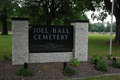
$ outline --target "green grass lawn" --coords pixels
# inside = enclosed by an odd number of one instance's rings
[[[103,35],[101,34],[89,34],[88,37],[88,54],[89,56],[98,55],[105,57],[107,57],[110,53],[110,34]],[[120,47],[119,46],[114,44],[113,46],[112,44],[112,55],[115,56],[119,56],[120,58]],[[112,37],[114,40],[115,35],[113,35]]]
[[[120,80],[120,75],[114,75],[112,76],[106,76],[96,77],[92,77],[84,79],[75,79],[78,80]]]
[[[110,40],[110,35],[108,34],[104,35],[100,34],[88,34],[88,54],[89,56],[98,55],[105,57],[107,57],[110,53],[110,42],[109,44]],[[9,33],[9,35],[0,35],[0,60],[5,59],[3,57],[4,55],[8,55],[8,57],[11,53],[12,55],[12,33]],[[117,56],[120,57],[120,47],[117,45],[113,45],[112,48],[112,52],[113,56]],[[114,39],[115,35],[114,34],[112,38]],[[119,58],[118,60],[120,60]]]
[[[4,59],[4,55],[9,56],[10,56],[11,53],[12,55],[12,33],[9,33],[9,35],[1,35],[1,32],[0,34],[0,60],[3,60]]]
[[[104,35],[100,34],[88,34],[88,54],[89,56],[98,55],[105,57],[107,57],[110,53],[110,42],[109,44],[110,40],[110,35],[108,34]],[[4,55],[6,55],[10,56],[12,53],[12,33],[9,33],[9,35],[0,35],[0,60],[4,60]],[[86,80],[119,80],[120,78],[120,76],[107,76],[105,77],[94,77],[83,79]],[[112,53],[115,57],[116,56],[120,57],[120,50],[120,46],[116,45],[113,45],[112,48]],[[116,35],[113,35],[113,40],[115,36]],[[120,58],[118,59],[116,59],[120,61]],[[82,79],[77,79],[80,80],[84,80]]]

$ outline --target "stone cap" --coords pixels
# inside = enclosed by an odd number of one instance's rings
[[[29,20],[29,18],[24,18],[12,17],[11,20]]]
[[[78,22],[89,23],[89,20],[71,20],[71,24],[72,23]]]

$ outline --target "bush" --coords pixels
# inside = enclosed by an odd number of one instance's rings
[[[107,58],[108,59],[110,60],[112,56],[113,55],[108,55]]]
[[[4,79],[2,78],[4,77],[0,77],[0,80]]]
[[[46,69],[47,69],[51,68],[48,66],[43,67]]]
[[[104,63],[103,59],[102,58],[102,57],[95,55],[97,56],[93,56],[92,59],[91,63],[94,64],[95,64],[95,60],[97,60],[97,64],[102,63]]]
[[[6,60],[10,59],[9,56],[4,55],[4,59]]]
[[[22,66],[17,73],[18,75],[23,76],[33,76],[34,74],[34,72],[29,69],[24,69]]]
[[[95,60],[97,60],[97,65],[94,65],[96,70],[99,70],[108,71],[108,68],[104,62],[104,59],[103,61],[102,57],[96,55],[92,57],[92,59],[91,63],[94,64],[95,64]]]
[[[80,63],[78,60],[77,62],[78,58],[75,59],[71,59],[70,61],[73,67],[74,66],[78,66]]]
[[[74,69],[67,66],[66,66],[65,70],[63,72],[64,76],[65,75],[71,76],[76,74],[76,71]]]
[[[116,62],[112,62],[114,63],[110,64],[110,66],[117,68],[120,68],[120,63]]]
[[[100,63],[96,65],[95,64],[95,69],[98,70],[108,71],[108,68],[105,63],[102,62]]]

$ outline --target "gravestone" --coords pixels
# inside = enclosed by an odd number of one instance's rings
[[[98,32],[98,34],[101,34],[101,32]]]

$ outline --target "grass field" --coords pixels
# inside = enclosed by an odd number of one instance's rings
[[[110,35],[108,34],[104,35],[100,34],[88,34],[88,55],[91,56],[95,55],[99,55],[103,57],[107,57],[110,53],[110,42],[109,44],[110,40]],[[0,60],[1,60],[5,59],[2,57],[5,55],[11,56],[9,55],[12,54],[12,33],[9,33],[9,35],[0,35]],[[112,55],[115,56],[120,57],[120,46],[116,45],[113,45],[112,48]],[[114,34],[112,38],[114,39],[115,35]]]
[[[120,76],[118,75],[115,75],[111,76],[106,76],[96,77],[92,77],[84,79],[76,79],[79,80],[120,80]]]
[[[88,34],[88,55],[91,56],[96,55],[94,54],[99,55],[105,57],[107,57],[110,53],[109,54],[110,50],[110,42],[109,44],[110,40],[110,35],[108,34],[104,35],[100,34]],[[2,56],[6,55],[12,57],[10,56],[12,53],[12,33],[9,33],[9,35],[0,35],[0,60],[4,60],[4,57]],[[83,79],[76,79],[79,80],[119,80],[120,78],[120,76],[108,76],[104,77],[94,77]],[[112,48],[112,52],[113,56],[115,56],[120,57],[120,46],[116,45],[113,45]],[[116,35],[113,35],[113,40],[115,36]],[[118,60],[120,60],[119,58]]]
[[[107,57],[110,53],[110,35],[108,34],[104,35],[100,34],[89,34],[88,37],[88,55],[91,56],[95,55],[95,54],[103,56],[103,57]],[[114,44],[113,46],[112,44],[112,55],[115,56],[120,56],[120,47],[119,46]],[[112,37],[114,40],[115,35],[113,35]]]
[[[10,56],[11,53],[12,55],[12,33],[9,33],[9,35],[0,35],[0,60],[3,60],[5,58],[3,56],[5,55]]]

